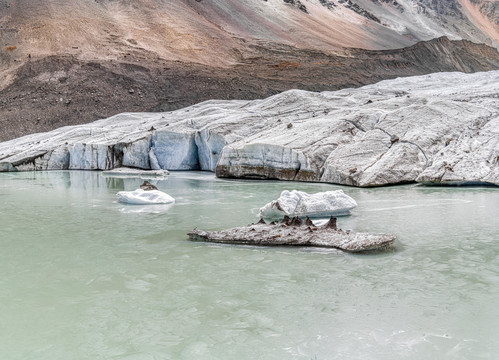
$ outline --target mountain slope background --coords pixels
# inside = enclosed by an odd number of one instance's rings
[[[268,96],[292,88],[322,91],[362,85],[399,76],[416,75],[439,71],[485,71],[499,68],[499,4],[494,0],[224,0],[0,0],[0,130],[0,141],[65,125],[84,123],[125,111],[167,111],[209,99],[249,99]]]

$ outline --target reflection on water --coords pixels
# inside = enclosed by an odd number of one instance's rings
[[[164,204],[144,205],[123,205],[120,210],[123,213],[165,213],[174,206],[173,202],[168,204]]]
[[[209,173],[179,172],[153,184],[176,199],[175,205],[142,206],[118,204],[115,193],[138,188],[142,179],[105,178],[97,172],[74,171],[0,174],[0,273],[0,359],[342,359],[491,359],[498,353],[499,243],[499,194],[497,188],[427,188],[413,185],[370,189],[359,189],[323,184],[221,180]],[[323,191],[341,188],[360,204],[350,216],[338,219],[340,228],[397,234],[397,251],[355,256],[334,250],[314,249],[241,247],[187,242],[186,233],[195,227],[211,230],[254,223],[259,207],[278,197],[282,190]]]

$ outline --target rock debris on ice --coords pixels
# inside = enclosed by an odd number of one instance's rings
[[[200,241],[227,244],[267,246],[297,246],[316,247],[335,248],[350,252],[364,252],[374,250],[381,250],[390,248],[394,243],[395,235],[385,234],[357,233],[348,230],[344,231],[336,227],[336,218],[332,217],[325,225],[319,226],[314,225],[308,217],[303,220],[297,217],[291,219],[286,215],[281,223],[272,222],[268,225],[262,220],[256,224],[217,231],[204,231],[196,228],[188,233],[190,241]]]
[[[200,170],[213,171],[220,177],[314,181],[357,186],[377,186],[418,181],[427,184],[489,183],[499,185],[499,70],[481,73],[439,73],[423,76],[400,78],[354,89],[317,93],[298,90],[290,90],[263,100],[247,101],[236,100],[230,101],[213,100],[168,113],[124,113],[86,125],[64,127],[47,133],[36,134],[0,143],[0,171],[17,171],[63,169],[109,170],[121,166],[157,170]]]

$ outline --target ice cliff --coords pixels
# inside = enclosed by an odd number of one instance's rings
[[[232,101],[212,100],[179,110],[165,113],[124,113],[85,125],[65,127],[46,133],[30,135],[0,144],[0,171],[19,171],[65,169],[105,170],[123,166],[145,169],[194,170],[214,171],[219,177],[316,181],[358,186],[376,186],[416,181],[429,184],[487,183],[499,185],[499,71],[472,74],[442,73],[389,80],[360,88],[318,93],[292,90],[262,100],[250,101]]]

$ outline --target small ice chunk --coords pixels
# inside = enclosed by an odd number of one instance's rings
[[[153,179],[156,178],[164,178],[170,174],[167,170],[147,170],[132,168],[124,167],[117,168],[110,170],[103,171],[102,175],[106,177],[131,178]]]
[[[161,204],[174,203],[175,199],[169,195],[161,191],[157,190],[148,190],[139,189],[132,191],[121,191],[117,193],[118,201],[124,203],[138,205],[157,204]]]
[[[311,194],[305,192],[294,190],[290,191],[284,190],[278,199],[271,202],[260,208],[259,216],[263,218],[281,218],[285,215],[292,217],[323,217],[349,215],[351,209],[355,208],[357,204],[354,199],[347,195],[341,190],[322,192]]]

